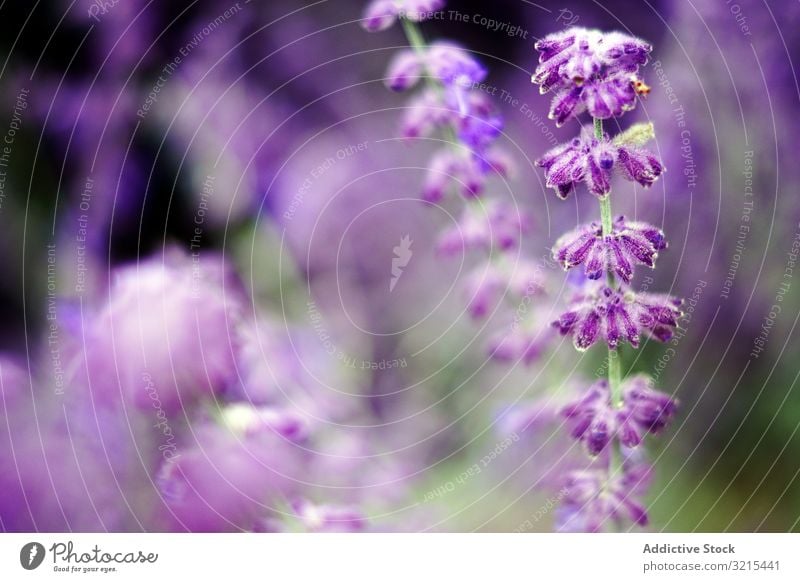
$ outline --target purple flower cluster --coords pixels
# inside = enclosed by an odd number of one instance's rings
[[[545,169],[547,186],[554,189],[559,197],[564,199],[575,189],[578,183],[585,182],[590,192],[600,197],[606,196],[611,191],[611,178],[615,170],[627,180],[636,182],[645,187],[651,186],[664,170],[659,160],[651,153],[641,148],[623,145],[617,145],[604,136],[601,140],[593,136],[588,130],[584,130],[580,137],[574,139],[569,143],[556,146],[537,161],[537,165]]]
[[[622,340],[638,348],[641,334],[663,342],[670,340],[682,314],[679,308],[682,300],[666,295],[634,292],[630,289],[612,288],[602,283],[587,283],[582,290],[576,293],[569,308],[553,324],[561,334],[572,336],[575,348],[580,351],[586,350],[598,341],[603,340],[610,349],[616,349]]]
[[[540,63],[532,79],[545,92],[555,92],[550,114],[559,125],[587,110],[593,118],[593,131],[585,128],[578,137],[549,151],[536,163],[545,170],[546,183],[562,200],[582,182],[599,198],[602,220],[583,225],[560,237],[553,247],[553,257],[567,270],[582,265],[585,273],[566,310],[552,324],[563,336],[571,336],[575,348],[581,352],[600,342],[608,346],[608,380],[600,380],[562,409],[573,438],[581,442],[593,460],[589,469],[567,472],[561,485],[566,492],[557,520],[558,529],[573,531],[601,531],[610,523],[647,525],[647,513],[638,498],[645,491],[650,470],[637,448],[647,434],[658,434],[676,414],[676,400],[655,390],[649,377],[638,375],[623,379],[619,352],[623,342],[637,348],[643,336],[667,343],[672,337],[681,317],[681,300],[668,295],[636,292],[631,285],[636,265],[654,267],[658,253],[668,247],[661,229],[642,222],[629,222],[622,216],[612,221],[610,194],[613,173],[648,188],[665,171],[659,159],[640,146],[652,137],[652,125],[638,125],[613,138],[603,132],[602,119],[621,115],[634,107],[636,96],[648,91],[637,75],[638,68],[646,63],[651,47],[639,39],[619,33],[573,28],[539,40]],[[614,461],[623,456],[621,466]]]
[[[583,264],[586,276],[595,281],[610,272],[626,283],[630,283],[633,273],[634,264],[642,264],[654,269],[658,252],[667,248],[663,231],[649,224],[637,222],[628,222],[621,216],[614,222],[611,234],[603,235],[602,225],[596,222],[582,226],[562,236],[555,244],[553,250],[554,258],[567,269]]]
[[[600,469],[577,470],[567,473],[562,486],[563,496],[562,505],[556,512],[556,526],[559,531],[570,532],[602,532],[612,523],[621,528],[626,521],[645,527],[649,522],[646,509],[639,500],[639,496],[647,489],[651,479],[651,467],[645,463],[631,459],[624,463],[620,473],[609,476],[606,470]]]
[[[653,389],[651,380],[647,376],[640,375],[627,378],[622,387],[623,400],[620,406],[613,406],[607,380],[601,380],[592,385],[583,396],[563,408],[562,413],[569,421],[572,437],[581,441],[591,455],[597,455],[605,449],[612,439],[617,438],[623,446],[631,448],[639,445],[647,433],[658,434],[671,420],[676,410],[676,402],[670,397]]]
[[[646,64],[652,46],[639,39],[619,32],[605,33],[600,31],[574,27],[548,36],[537,42],[535,48],[540,53],[539,64],[531,80],[539,85],[542,93],[554,92],[550,115],[560,127],[565,121],[587,111],[593,118],[604,119],[619,116],[635,107],[636,95],[649,91],[637,76],[639,66]]]

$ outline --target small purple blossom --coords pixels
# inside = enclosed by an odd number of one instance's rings
[[[404,18],[417,22],[425,20],[430,17],[431,13],[441,10],[445,4],[445,0],[372,0],[366,7],[361,24],[369,32],[383,31],[393,25],[398,18]]]
[[[663,232],[654,226],[640,222],[626,222],[623,216],[619,216],[614,223],[612,232],[604,237],[602,233],[602,226],[596,222],[583,225],[559,238],[553,248],[553,257],[567,269],[583,264],[586,276],[593,280],[599,279],[608,272],[612,272],[624,282],[629,283],[633,275],[634,264],[642,264],[653,268],[659,251],[668,247]]]
[[[492,171],[500,175],[505,175],[509,167],[506,159],[502,152],[494,151],[489,152],[477,163],[475,157],[463,151],[457,151],[452,148],[442,148],[432,157],[423,187],[422,199],[428,202],[438,202],[442,200],[448,190],[452,185],[464,198],[471,199],[480,196],[484,189],[488,174],[484,164]]]
[[[430,45],[421,56],[416,50],[409,49],[398,52],[390,62],[386,77],[386,84],[394,91],[404,91],[414,86],[426,72],[434,79],[438,81],[447,88],[456,88],[460,90],[462,95],[485,78],[487,73],[486,69],[467,52],[461,47],[451,42],[438,42]],[[464,113],[464,106],[460,110]]]
[[[670,340],[682,314],[679,308],[682,301],[669,295],[638,293],[620,288],[615,290],[603,284],[595,285],[590,284],[573,299],[571,308],[552,324],[564,335],[572,335],[575,348],[582,352],[599,340],[605,341],[611,349],[615,349],[621,340],[626,341],[637,348],[642,334],[663,342]]]
[[[651,468],[645,463],[636,463],[626,460],[621,473],[610,475],[606,469],[591,469],[572,471],[566,475],[562,488],[563,502],[556,514],[556,526],[559,531],[570,532],[601,532],[613,523],[621,527],[626,521],[643,527],[649,523],[646,509],[639,498],[648,485],[651,477]]]
[[[453,124],[453,110],[444,103],[440,93],[430,88],[426,88],[412,97],[407,106],[402,121],[401,132],[404,138],[416,138],[430,135],[439,129]]]
[[[224,407],[219,414],[222,424],[232,431],[250,437],[256,436],[262,432],[277,435],[291,442],[301,443],[307,440],[309,433],[308,420],[297,412],[275,407],[256,407],[248,403],[238,402]]]
[[[562,413],[568,420],[571,426],[570,431],[572,437],[582,441],[591,455],[597,455],[609,444],[616,434],[618,424],[617,411],[612,409],[609,389],[607,380],[600,380],[591,386],[583,396],[563,408]]]
[[[651,47],[643,41],[631,36],[615,32],[610,33],[574,27],[548,36],[536,43],[535,48],[540,54],[539,64],[532,78],[533,83],[539,84],[542,94],[553,90],[555,94],[551,105],[550,116],[560,126],[567,120],[587,110],[594,118],[605,119],[618,116],[634,107],[637,93],[645,93],[647,89],[636,76],[639,66],[646,64]]]
[[[678,402],[668,395],[654,389],[652,379],[644,374],[627,378],[622,387],[623,397],[623,407],[621,411],[621,419],[620,438],[623,445],[631,447],[636,446],[643,438],[646,433],[658,434],[670,423],[676,411]]]
[[[623,397],[620,407],[613,406],[608,381],[601,380],[592,385],[585,394],[562,409],[562,415],[568,419],[571,436],[583,442],[591,456],[598,455],[616,437],[624,447],[632,448],[639,445],[647,433],[657,434],[670,422],[676,410],[677,402],[669,396],[652,389],[652,379],[642,375],[627,378],[621,388]]]
[[[500,201],[492,200],[482,206],[471,204],[466,206],[457,224],[443,233],[439,239],[437,249],[442,255],[452,256],[462,251],[480,249],[488,251],[496,250],[504,251],[517,247],[522,236],[530,229],[530,218],[517,207]]]
[[[509,330],[505,329],[495,334],[490,340],[487,351],[489,357],[497,361],[506,363],[521,362],[528,366],[538,359],[543,352],[548,334],[540,329],[530,329],[516,324]]]
[[[498,304],[507,286],[508,280],[498,267],[491,263],[487,263],[476,268],[473,272],[469,274],[465,291],[468,298],[467,311],[473,319],[484,319]]]
[[[641,148],[615,144],[606,137],[600,140],[593,136],[590,131],[584,130],[580,137],[574,138],[571,142],[559,145],[547,152],[541,159],[537,160],[537,165],[545,169],[546,183],[548,187],[555,189],[557,195],[564,200],[580,181],[585,182],[591,193],[603,198],[611,191],[611,178],[615,167],[625,179],[637,182],[645,187],[651,186],[664,170],[663,165],[653,154]]]
[[[408,90],[416,84],[422,76],[424,71],[424,66],[421,60],[415,51],[411,50],[405,50],[397,52],[390,62],[386,75],[385,83],[389,89],[400,92]]]

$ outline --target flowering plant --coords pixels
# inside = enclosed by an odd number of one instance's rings
[[[608,379],[599,380],[562,410],[572,437],[581,442],[592,459],[589,468],[567,472],[563,480],[564,502],[558,515],[558,529],[574,531],[602,531],[612,523],[622,526],[625,520],[646,526],[648,519],[640,498],[646,488],[651,471],[638,447],[646,435],[659,433],[673,417],[677,404],[673,398],[655,390],[649,377],[638,375],[623,379],[619,352],[622,341],[638,348],[641,336],[669,342],[681,316],[681,301],[672,296],[637,292],[630,286],[636,264],[654,268],[658,253],[667,247],[663,232],[653,225],[613,217],[611,209],[611,177],[615,170],[624,178],[649,188],[664,170],[660,160],[641,146],[654,135],[652,125],[637,125],[613,138],[603,130],[603,119],[620,116],[635,107],[636,98],[649,90],[638,76],[638,67],[645,64],[652,48],[644,41],[621,33],[573,28],[547,36],[535,44],[541,59],[532,79],[543,91],[554,93],[550,114],[559,126],[587,111],[593,119],[593,127],[583,129],[580,136],[547,152],[536,164],[545,169],[546,183],[563,199],[583,181],[600,202],[600,220],[583,225],[561,237],[553,247],[554,258],[567,270],[583,265],[585,277],[571,299],[570,307],[552,324],[563,335],[572,337],[575,348],[582,351],[599,342],[608,345]]]

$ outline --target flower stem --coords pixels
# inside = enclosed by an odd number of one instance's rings
[[[608,193],[600,199],[601,220],[603,236],[608,236],[612,230],[612,218],[610,197],[610,193]],[[603,135],[603,121],[599,118],[594,118],[594,130],[595,138],[602,141]],[[609,274],[610,280],[613,280],[613,274]]]
[[[423,36],[418,26],[413,22],[405,18],[401,18],[403,29],[406,37],[410,45],[421,59],[424,59],[427,46]]]
[[[620,391],[621,381],[621,370],[620,355],[618,351],[609,348],[608,359],[608,372],[609,386],[612,405],[618,407],[621,403],[621,395]],[[603,236],[607,236],[611,234],[613,228],[611,207],[610,192],[600,200],[602,232]],[[603,138],[603,121],[599,118],[594,118],[593,122],[594,126],[594,135],[599,140]],[[615,276],[610,271],[607,275],[608,285],[612,288],[616,286]]]

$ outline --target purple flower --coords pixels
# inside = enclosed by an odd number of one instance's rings
[[[495,151],[489,152],[482,159],[482,163],[477,163],[474,157],[463,151],[458,151],[448,147],[437,151],[431,160],[423,187],[422,198],[429,202],[438,202],[442,200],[451,185],[455,187],[463,197],[470,199],[476,198],[483,192],[487,178],[487,172],[482,165],[486,164],[492,171],[504,176],[509,166],[503,154]]]
[[[425,72],[447,88],[455,90],[453,96],[456,102],[462,104],[457,108],[463,113],[467,112],[463,99],[467,92],[482,81],[487,76],[487,70],[465,50],[457,44],[441,41],[430,45],[422,56],[415,49],[408,49],[398,52],[390,62],[385,81],[391,90],[404,91],[414,86]]]
[[[431,13],[441,10],[445,4],[444,0],[372,0],[366,7],[361,24],[368,31],[373,32],[385,30],[393,25],[398,18],[404,18],[417,22],[429,18]]]
[[[426,88],[415,95],[410,99],[403,116],[401,128],[401,134],[406,138],[413,138],[431,135],[438,129],[445,127],[453,123],[453,109],[447,106],[438,92],[430,88]]]
[[[533,82],[540,85],[541,93],[556,91],[551,105],[550,116],[560,126],[568,119],[586,110],[594,117],[604,119],[620,115],[634,107],[637,93],[646,93],[648,89],[639,80],[636,74],[640,65],[646,64],[651,47],[642,40],[618,32],[608,33],[580,28],[571,28],[565,31],[550,35],[537,42],[535,47],[540,53],[539,64],[532,78]]]
[[[636,463],[626,460],[620,475],[609,475],[605,469],[589,469],[570,472],[565,478],[560,494],[563,499],[562,505],[556,512],[556,526],[559,531],[572,532],[602,532],[613,522],[621,527],[626,521],[645,527],[648,523],[647,512],[639,498],[649,484],[651,469],[646,463]]]
[[[631,181],[635,181],[645,187],[650,187],[665,170],[659,160],[650,152],[636,147],[616,145],[605,136],[601,141],[594,137],[589,130],[585,129],[580,136],[565,144],[560,144],[546,153],[536,164],[545,169],[546,182],[547,186],[555,189],[557,195],[563,199],[574,190],[578,182],[584,181],[591,192],[601,198],[610,192],[612,172],[616,167],[621,175]]]
[[[598,455],[616,437],[623,446],[630,448],[639,445],[647,433],[658,434],[671,420],[678,404],[669,396],[652,389],[652,380],[646,376],[640,375],[626,379],[621,388],[623,399],[620,407],[613,406],[608,381],[601,380],[592,385],[585,395],[570,403],[562,409],[562,413],[568,420],[572,437],[582,441],[591,455]]]
[[[226,287],[223,274],[206,270],[203,263],[193,264],[189,257],[177,252],[168,254],[163,260],[153,259],[117,270],[108,302],[92,325],[90,358],[109,372],[110,377],[96,388],[116,392],[116,377],[123,394],[138,407],[145,410],[160,408],[167,414],[173,414],[192,405],[204,396],[210,396],[222,392],[236,378],[235,357],[239,342],[238,335],[242,299],[236,290]]]
[[[634,264],[638,263],[653,268],[659,251],[668,247],[662,231],[651,225],[639,222],[626,222],[622,215],[614,223],[612,231],[608,236],[602,236],[602,226],[596,222],[583,225],[559,238],[553,249],[553,257],[568,269],[584,263],[585,275],[590,279],[599,279],[607,272],[612,272],[627,284],[631,280]]]
[[[260,516],[276,501],[293,492],[297,486],[291,476],[303,463],[303,459],[296,447],[279,436],[266,431],[249,434],[208,423],[193,429],[197,442],[179,449],[176,457],[164,463],[159,471],[157,482],[173,523],[170,529],[209,532],[251,530]]]
[[[414,86],[419,80],[423,74],[424,66],[417,53],[413,50],[402,50],[397,53],[390,62],[386,75],[385,84],[392,90],[400,92],[408,89]]]
[[[492,337],[487,348],[488,356],[495,360],[508,363],[519,362],[529,365],[538,359],[544,348],[548,334],[540,329],[533,330],[516,324],[509,330],[503,330]]]
[[[470,204],[465,207],[457,224],[443,233],[439,238],[437,249],[441,254],[452,256],[462,251],[478,249],[489,251],[496,250],[505,251],[517,246],[522,235],[530,229],[530,219],[518,208],[498,200],[489,200],[484,205]]]
[[[582,352],[599,340],[605,341],[611,349],[615,349],[621,340],[625,341],[638,348],[640,335],[643,334],[663,342],[670,340],[682,314],[679,308],[682,300],[666,295],[638,293],[620,288],[616,290],[602,284],[590,284],[573,298],[572,307],[553,323],[562,335],[572,335],[575,348]]]
[[[444,41],[440,41],[430,45],[427,51],[425,64],[432,76],[440,81],[446,87],[457,87],[465,91],[470,89],[485,79],[488,71],[465,50],[457,44]]]
[[[590,454],[594,456],[600,453],[616,435],[618,424],[617,411],[613,410],[611,405],[609,388],[607,380],[600,380],[591,386],[585,394],[577,400],[570,403],[562,409],[562,414],[569,420],[571,436],[583,442]]]
[[[468,299],[467,312],[475,319],[481,319],[487,316],[498,304],[508,283],[507,278],[494,263],[488,262],[476,268],[469,274],[466,289]]]
[[[645,434],[658,434],[670,423],[676,411],[678,402],[668,395],[654,389],[652,379],[645,375],[636,375],[625,380],[622,387],[623,397],[623,406],[619,413],[620,417],[620,439],[623,445],[630,447],[638,445],[642,440]]]

